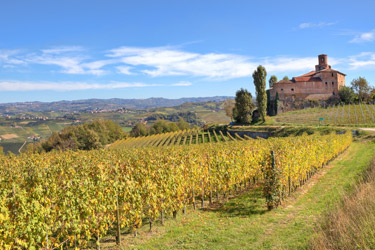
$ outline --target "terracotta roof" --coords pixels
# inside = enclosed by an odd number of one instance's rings
[[[293,80],[296,82],[321,82],[322,80],[318,77],[293,77]]]
[[[341,74],[345,76],[347,75],[343,73],[333,69],[329,68],[325,69],[324,69],[319,72],[324,72],[322,71],[327,72],[336,72]]]
[[[304,74],[298,77],[303,77],[312,76],[318,72],[315,71],[311,71],[311,72]]]

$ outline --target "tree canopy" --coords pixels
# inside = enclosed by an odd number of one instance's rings
[[[235,101],[233,100],[226,100],[223,105],[224,107],[225,112],[227,116],[231,119],[232,122],[233,120],[233,110],[235,106]]]
[[[241,89],[236,92],[235,102],[235,106],[233,110],[233,116],[236,122],[239,123],[247,124],[251,123],[252,119],[252,113],[255,108],[252,97],[251,93],[246,90],[241,88]]]
[[[338,92],[341,102],[342,102],[346,104],[349,104],[353,102],[355,98],[355,94],[352,88],[346,86],[342,86],[339,90],[339,94]]]
[[[359,101],[361,102],[366,101],[369,97],[371,90],[371,89],[366,79],[362,77],[358,77],[357,79],[353,79],[351,83],[351,86],[353,90],[358,96]]]
[[[118,124],[110,120],[98,120],[91,122],[85,122],[84,124],[66,127],[62,131],[58,132],[53,132],[51,136],[45,141],[38,143],[28,145],[28,151],[39,152],[45,151],[48,152],[55,149],[64,151],[67,150],[88,150],[101,148],[106,145],[112,143],[117,140],[124,138],[126,135],[121,126]]]
[[[182,118],[180,118],[178,122],[171,122],[166,120],[160,119],[158,120],[151,126],[146,125],[142,123],[136,123],[132,129],[130,133],[130,136],[134,137],[145,136],[154,134],[158,134],[176,131],[190,129],[191,127],[189,123],[187,122]]]
[[[269,80],[269,88],[272,88],[274,84],[274,83],[278,82],[278,80],[276,76],[274,75],[272,75]]]

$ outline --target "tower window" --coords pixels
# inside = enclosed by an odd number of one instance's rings
[[[329,83],[325,82],[326,85]]]
[[[283,91],[283,89],[280,90]]]
[[[334,82],[332,82],[332,85],[334,85]]]
[[[294,88],[292,88],[291,91],[294,91]]]
[[[334,76],[333,72],[332,74],[332,78]]]

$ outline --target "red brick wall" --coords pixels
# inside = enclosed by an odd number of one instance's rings
[[[345,76],[339,73],[335,72],[322,72],[315,76],[322,78],[322,82],[311,82],[279,83],[275,84],[271,90],[270,88],[271,99],[274,99],[277,91],[279,94],[279,99],[281,100],[285,99],[294,95],[296,99],[297,98],[304,98],[311,94],[331,94],[335,93],[337,96],[338,91],[341,86],[345,86]]]

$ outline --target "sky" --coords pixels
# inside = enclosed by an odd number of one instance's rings
[[[58,0],[54,1],[26,0],[0,0],[0,103],[32,101],[50,101],[98,98],[136,98],[163,97],[168,98],[222,96],[234,96],[237,89],[246,88],[255,96],[252,74],[258,65],[263,65],[267,71],[267,81],[272,74],[280,78],[297,76],[315,69],[318,54],[327,54],[329,64],[335,69],[346,74],[346,85],[359,76],[366,78],[371,86],[375,85],[375,1],[350,0],[332,1],[278,1],[204,0],[197,1],[131,0]]]

